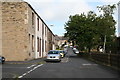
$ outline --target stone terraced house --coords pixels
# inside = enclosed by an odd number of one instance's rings
[[[26,2],[22,1],[18,2],[6,2],[2,1],[4,2],[0,2],[0,26],[1,24],[0,31],[0,54],[5,57],[7,61],[23,61],[28,60],[41,58],[45,57],[48,51],[51,50],[55,49],[54,38],[55,36],[43,20],[36,12],[32,7],[31,5]]]

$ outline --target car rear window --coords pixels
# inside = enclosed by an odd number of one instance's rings
[[[63,53],[63,51],[60,51],[60,53]]]
[[[48,54],[58,54],[60,52],[56,51],[52,51],[48,52]]]

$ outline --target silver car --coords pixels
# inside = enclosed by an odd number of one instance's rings
[[[59,51],[55,50],[50,50],[47,55],[46,61],[61,61],[61,56]]]

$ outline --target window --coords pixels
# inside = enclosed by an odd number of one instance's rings
[[[32,25],[34,25],[34,17],[35,17],[33,12],[32,15]]]
[[[37,18],[37,20],[38,26],[37,24],[38,28],[38,32],[39,30],[39,18]]]
[[[39,51],[39,55],[41,58],[41,39],[38,41],[40,41],[39,44],[40,45],[39,48],[40,46]]]
[[[48,28],[46,26],[45,32],[46,30],[45,35],[46,37],[47,35]]]
[[[44,40],[42,40],[42,52],[44,52]]]
[[[45,28],[45,37],[46,35],[46,26]]]
[[[42,22],[42,34],[44,37],[44,24]]]
[[[39,52],[39,47],[40,49],[39,45],[40,46],[39,42],[39,38],[37,38],[37,45],[38,43],[37,48],[37,52]]]
[[[47,42],[45,40],[45,52],[47,52]]]
[[[34,35],[32,35],[32,51],[34,51]]]
[[[29,35],[29,44],[30,42],[30,33]]]

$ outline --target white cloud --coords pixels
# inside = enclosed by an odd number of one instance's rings
[[[110,3],[118,3],[120,0],[83,0],[86,2],[97,2]]]
[[[58,1],[52,0],[44,0],[46,1],[42,0],[33,0],[35,1],[31,0],[27,0],[25,1],[29,1],[40,15],[46,20],[49,21],[58,20],[56,21],[65,20],[68,18],[69,15],[77,14],[75,13],[79,14],[83,12],[86,12],[92,9],[91,8],[84,0],[62,0]]]
[[[120,1],[118,0],[101,0],[99,1],[104,2],[102,3],[107,5],[110,4],[116,4]]]
[[[99,2],[101,6],[102,5],[116,3],[116,4],[120,1],[116,0],[24,0],[26,1],[32,5],[32,6],[40,16],[48,25],[52,24],[56,25],[53,29],[52,27],[53,32],[57,33],[60,32],[60,30],[62,35],[64,31],[63,25],[64,27],[65,21],[66,23],[70,15],[80,14],[81,13],[85,12],[85,13],[91,10],[93,10],[98,13],[96,7],[97,4],[98,6]],[[93,4],[94,2],[95,4]],[[59,28],[59,31],[58,30]]]
[[[100,1],[108,3],[119,2],[119,0],[100,0]]]

